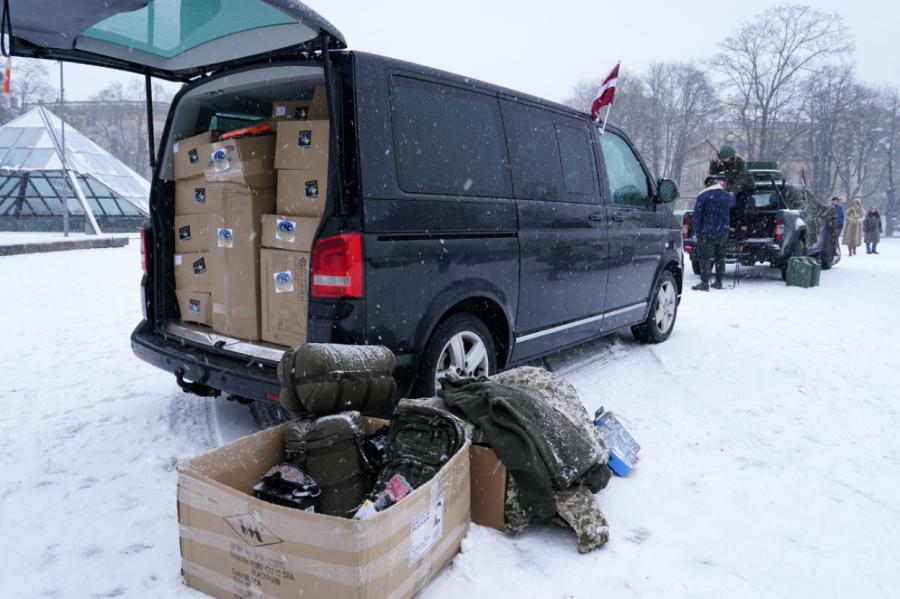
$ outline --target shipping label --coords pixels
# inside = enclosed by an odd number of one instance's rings
[[[434,543],[440,539],[443,534],[443,514],[444,504],[443,495],[438,495],[432,499],[432,503],[429,508],[414,518],[411,523],[409,564],[411,566],[419,562]]]
[[[275,237],[277,240],[289,243],[295,243],[296,239],[296,222],[280,217],[276,219],[275,233]]]
[[[273,274],[274,288],[276,293],[288,293],[294,291],[293,278],[291,271],[284,271],[282,272],[277,272]]]
[[[219,149],[212,153],[212,160],[214,171],[219,172],[224,171],[229,169],[230,165],[227,151],[224,149]]]
[[[234,241],[233,230],[229,228],[219,228],[217,234],[217,241],[218,247],[223,248],[230,248],[234,247]]]

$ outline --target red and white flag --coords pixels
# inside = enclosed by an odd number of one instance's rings
[[[591,116],[593,121],[599,123],[600,121],[600,109],[613,103],[617,82],[620,63],[617,63],[615,67],[603,81],[591,106]]]

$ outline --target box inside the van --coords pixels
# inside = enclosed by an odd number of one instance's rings
[[[309,259],[313,238],[324,211],[327,187],[330,126],[322,68],[313,66],[289,65],[236,72],[193,87],[177,101],[159,177],[175,183],[173,196],[160,203],[159,210],[169,212],[173,238],[171,262],[175,287],[172,291],[171,316],[183,329],[209,333],[227,344],[229,340],[281,347],[305,343],[308,296]],[[193,265],[202,263],[200,273]]]

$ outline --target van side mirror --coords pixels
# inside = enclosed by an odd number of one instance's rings
[[[660,203],[668,203],[674,201],[679,198],[679,193],[677,185],[672,179],[661,179],[658,183],[657,201]]]

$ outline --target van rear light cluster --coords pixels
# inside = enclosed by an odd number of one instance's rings
[[[784,236],[784,222],[783,218],[779,216],[780,217],[776,217],[775,224],[774,240],[783,240]]]
[[[692,215],[688,213],[683,214],[682,227],[682,235],[683,239],[689,238],[689,233],[690,227],[692,220]]]
[[[141,242],[141,264],[143,273],[147,273],[148,267],[148,260],[150,232],[149,227],[147,223],[142,223],[140,228]]]
[[[349,299],[362,298],[364,294],[364,263],[362,234],[354,233],[324,238],[315,243],[312,260],[312,298],[336,298]]]

